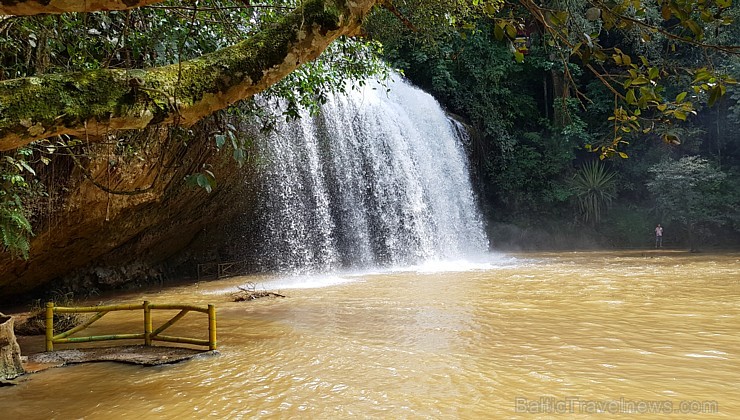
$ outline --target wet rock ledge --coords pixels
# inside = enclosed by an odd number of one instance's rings
[[[147,366],[152,366],[175,363],[198,357],[212,356],[218,354],[217,350],[208,351],[176,347],[133,345],[123,346],[71,349],[40,353],[29,355],[25,367],[27,373],[37,372],[48,368],[80,363],[97,362],[117,362]]]

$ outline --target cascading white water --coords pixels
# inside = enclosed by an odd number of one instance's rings
[[[275,131],[259,140],[258,154],[268,162],[261,169],[260,263],[266,268],[290,271],[327,271],[341,267],[358,267],[410,265],[429,260],[457,259],[487,251],[488,245],[470,182],[466,157],[458,130],[431,96],[403,81],[392,81],[387,88],[373,81],[360,90],[331,97],[318,116],[303,115],[299,121],[283,124]]]

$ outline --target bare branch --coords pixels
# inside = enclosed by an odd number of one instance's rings
[[[392,4],[391,0],[382,0],[381,6],[390,12],[395,16],[409,29],[414,32],[418,32],[418,30],[409,19],[402,15],[398,9]]]

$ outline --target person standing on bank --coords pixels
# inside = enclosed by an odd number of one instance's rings
[[[663,227],[659,223],[655,229],[655,248],[662,248],[663,242]]]

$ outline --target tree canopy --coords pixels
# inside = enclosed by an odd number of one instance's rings
[[[492,21],[491,31],[496,39],[513,41],[536,25],[550,46],[553,58],[565,63],[564,76],[576,98],[589,101],[573,82],[574,73],[566,63],[576,61],[605,85],[617,100],[611,120],[615,129],[608,143],[596,145],[606,156],[617,152],[626,132],[654,130],[656,121],[669,125],[671,120],[685,120],[695,109],[694,100],[706,100],[711,106],[735,80],[712,62],[718,55],[739,54],[739,47],[727,42],[727,32],[736,12],[730,0],[697,3],[675,0],[661,0],[654,4],[635,0],[603,1],[548,1],[541,3],[525,0],[514,3],[479,0],[447,0],[440,2],[425,2],[364,0],[360,1],[308,0],[296,4],[275,2],[247,7],[264,6],[282,10],[295,7],[292,12],[275,14],[269,25],[237,28],[245,31],[244,40],[186,60],[179,58],[173,64],[144,68],[98,68],[79,73],[53,73],[0,81],[0,150],[12,150],[40,139],[61,135],[94,136],[112,129],[137,129],[156,124],[177,124],[188,126],[207,115],[264,90],[321,53],[333,41],[343,35],[359,35],[362,23],[376,4],[380,4],[417,37],[429,43],[430,34],[457,31],[475,31],[481,18]],[[3,1],[0,11],[5,27],[20,16],[74,12],[125,11],[162,3],[154,0],[43,1]],[[611,33],[619,33],[623,42],[660,43],[671,52],[684,53],[686,46],[700,47],[704,54],[703,67],[677,68],[667,65],[664,54],[654,55],[645,47],[630,54],[613,41]],[[689,76],[691,89],[672,94],[661,85],[664,79]],[[165,6],[193,10],[193,20],[200,6],[197,1],[191,6]],[[677,141],[676,135],[665,130],[661,135],[667,141]],[[228,7],[216,2],[206,6],[224,11]],[[516,48],[513,57],[522,62],[524,53]]]
[[[23,197],[34,189],[32,158],[45,163],[78,138],[88,143],[108,139],[112,132],[158,126],[189,127],[198,121],[262,92],[287,100],[286,116],[295,118],[299,106],[317,107],[329,91],[345,89],[344,80],[387,71],[378,61],[381,56],[436,96],[451,110],[465,117],[484,134],[475,144],[484,190],[494,191],[491,205],[544,213],[569,201],[575,193],[561,175],[572,175],[590,148],[601,157],[622,156],[641,150],[638,143],[655,138],[688,150],[695,146],[698,129],[691,124],[709,115],[705,105],[719,105],[731,125],[740,115],[734,83],[740,69],[738,61],[740,30],[735,22],[740,10],[731,0],[693,2],[682,0],[353,0],[266,0],[262,3],[224,0],[87,0],[0,0],[0,149],[3,158],[0,170],[0,224],[6,249],[24,249],[31,229],[23,209]],[[725,132],[716,136],[718,161],[733,159],[732,141]],[[190,178],[210,189],[212,172]],[[214,138],[220,149],[229,133],[219,131]]]

